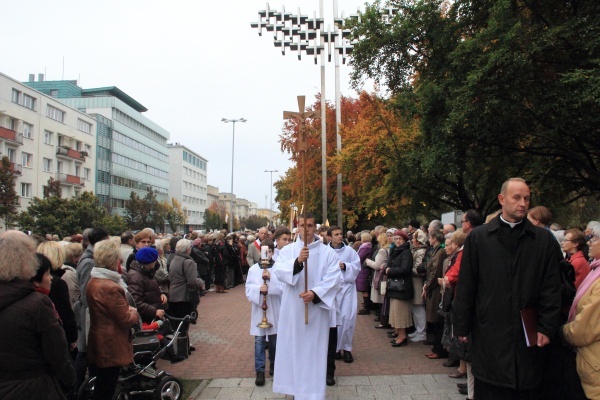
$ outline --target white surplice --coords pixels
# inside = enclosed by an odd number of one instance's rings
[[[338,258],[333,249],[321,243],[316,235],[313,243],[309,244],[308,273],[308,290],[312,290],[321,300],[318,304],[308,303],[308,324],[305,324],[304,301],[298,296],[305,290],[304,270],[294,276],[293,271],[295,262],[304,244],[300,239],[282,248],[272,270],[282,284],[281,310],[278,326],[278,333],[273,392],[294,395],[296,400],[323,400],[326,395],[326,365],[331,311],[335,312],[336,295],[339,287],[340,273]]]
[[[270,275],[270,281],[267,282],[268,287],[267,302],[267,319],[274,326],[270,328],[258,328],[257,325],[262,321],[263,313],[262,307],[263,301],[263,296],[260,292],[260,288],[264,282],[262,278],[263,270],[258,263],[252,266],[248,272],[245,287],[246,296],[251,304],[251,308],[250,335],[257,336],[261,336],[277,334],[277,327],[281,305],[281,297],[282,291],[281,284],[276,276],[273,272],[273,268],[268,268]]]
[[[349,246],[342,244],[342,248],[333,249],[337,254],[339,262],[344,263],[346,267],[345,271],[341,271],[341,276],[343,283],[336,296],[338,312],[338,331],[337,350],[352,351],[352,342],[356,323],[357,311],[357,295],[355,281],[361,269],[360,259],[356,251]]]

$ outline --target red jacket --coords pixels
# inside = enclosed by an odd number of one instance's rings
[[[585,278],[590,272],[590,268],[589,264],[584,255],[582,251],[577,251],[576,253],[572,254],[568,260],[572,264],[574,268],[575,274],[575,287],[579,289],[579,286]]]

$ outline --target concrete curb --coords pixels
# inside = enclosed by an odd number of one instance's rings
[[[200,397],[201,394],[203,390],[207,387],[210,382],[210,379],[206,379],[201,381],[197,388],[188,396],[187,400],[195,400]]]

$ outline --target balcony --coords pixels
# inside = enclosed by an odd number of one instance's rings
[[[56,153],[57,157],[62,158],[70,159],[81,162],[85,161],[85,158],[88,152],[84,152],[61,146],[57,148]]]
[[[57,173],[55,179],[61,183],[62,184],[72,186],[84,186],[84,178],[73,175],[61,173]]]
[[[23,165],[12,162],[10,164],[10,169],[13,173],[15,175],[21,175],[22,173],[22,166]]]
[[[5,140],[14,144],[21,145],[23,145],[23,134],[7,128],[1,127],[0,128],[0,140]]]

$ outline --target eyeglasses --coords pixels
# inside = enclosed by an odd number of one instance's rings
[[[590,243],[594,243],[598,241],[600,239],[597,236],[593,235],[592,235],[589,240]]]
[[[470,221],[466,220],[461,220],[461,224],[462,222],[463,224]]]

